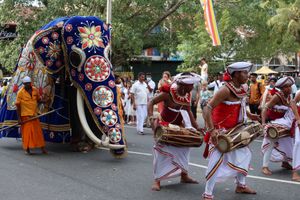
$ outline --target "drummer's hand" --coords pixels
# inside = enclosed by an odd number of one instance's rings
[[[21,119],[18,119],[18,124],[20,125],[24,124],[23,123]]]
[[[205,130],[203,128],[199,127],[197,127],[196,130],[204,135],[205,135],[203,130]]]
[[[155,124],[155,118],[153,117],[149,117],[149,119],[152,130],[154,130]]]
[[[261,117],[259,115],[255,114],[250,114],[249,118],[254,121],[261,121]]]
[[[217,146],[218,142],[217,135],[218,135],[218,131],[216,129],[212,131],[211,134],[211,141],[214,146]]]

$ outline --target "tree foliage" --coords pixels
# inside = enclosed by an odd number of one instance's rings
[[[188,1],[184,0],[127,0],[114,0],[112,14],[113,34],[112,45],[113,49],[112,62],[114,66],[118,66],[127,65],[129,60],[135,56],[141,54],[143,49],[149,47],[156,47],[163,51],[173,51],[178,45],[176,34],[173,34],[175,27],[176,30],[185,29],[188,24],[185,18],[190,16],[185,16],[180,7]],[[106,17],[106,0],[42,0],[38,1],[38,6],[32,3],[37,1],[31,0],[5,0],[0,6],[0,18],[2,23],[15,22],[18,24],[18,38],[12,42],[4,42],[0,41],[0,61],[3,65],[12,69],[16,62],[21,44],[24,44],[33,33],[43,25],[56,18],[64,16],[83,15],[87,16],[92,15],[97,16],[104,20]],[[154,34],[153,29],[158,25],[162,25],[159,33]]]
[[[199,0],[114,0],[112,14],[113,35],[112,44],[113,51],[112,62],[115,67],[128,65],[129,61],[141,54],[144,48],[155,47],[167,54],[178,51],[182,52],[185,61],[180,70],[189,70],[196,67],[200,58],[205,57],[210,60],[210,65],[219,69],[224,67],[226,63],[235,60],[250,60],[255,62],[264,58],[272,57],[278,53],[293,52],[298,50],[300,38],[299,5],[300,0],[221,0],[215,1],[215,11],[222,44],[220,47],[213,47],[211,40],[205,28],[203,13]],[[18,26],[18,38],[13,41],[0,41],[0,62],[6,67],[13,69],[18,58],[20,46],[26,43],[30,36],[43,25],[56,18],[64,16],[85,15],[92,15],[97,16],[104,20],[106,16],[106,0],[5,0],[0,5],[0,18],[2,23],[15,22]],[[38,6],[34,2],[38,2]]]
[[[185,63],[182,65],[182,69],[193,67],[195,68],[198,64],[200,58],[203,57],[216,61],[220,60],[219,66],[235,60],[249,60],[255,63],[259,62],[263,59],[272,57],[279,53],[296,52],[299,48],[299,44],[296,44],[294,35],[287,32],[283,33],[278,31],[272,26],[270,26],[269,20],[276,15],[276,11],[279,6],[287,1],[283,2],[252,0],[239,0],[233,1],[219,0],[215,5],[216,16],[222,44],[222,46],[217,47],[213,47],[211,40],[208,36],[203,19],[203,13],[197,13],[197,19],[189,37],[179,36],[181,44],[178,47],[184,54]],[[286,23],[283,19],[282,24]]]

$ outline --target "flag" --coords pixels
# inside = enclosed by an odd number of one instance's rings
[[[200,0],[202,6],[204,11],[204,15],[206,28],[213,42],[213,46],[220,46],[221,44],[220,38],[217,25],[214,11],[213,4],[212,0]]]

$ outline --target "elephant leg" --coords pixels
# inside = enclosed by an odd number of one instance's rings
[[[86,135],[82,126],[81,125],[79,118],[76,103],[77,105],[76,98],[76,94],[77,90],[75,87],[69,86],[68,87],[68,92],[70,103],[69,102],[70,112],[70,123],[72,130],[71,144],[72,148],[74,151],[83,152],[87,152],[94,148],[94,144]]]

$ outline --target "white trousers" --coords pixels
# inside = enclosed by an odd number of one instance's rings
[[[147,111],[147,105],[145,104],[139,104],[141,105],[137,105],[136,108],[137,125],[137,131],[139,132],[143,132],[143,126],[146,118],[148,114]]]

